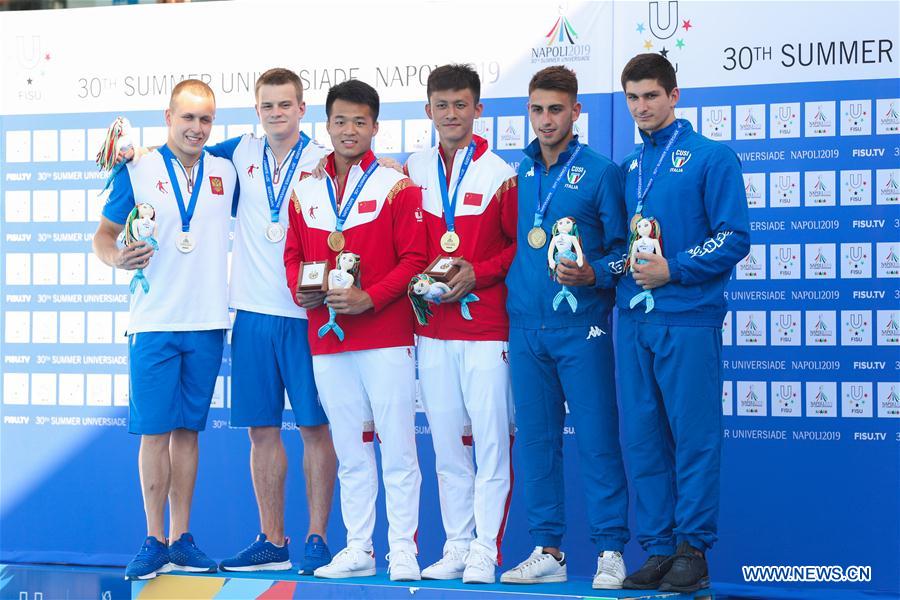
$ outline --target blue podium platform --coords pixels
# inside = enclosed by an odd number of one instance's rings
[[[651,591],[642,592],[628,591],[593,590],[589,578],[576,578],[564,584],[547,584],[531,586],[491,585],[466,585],[456,581],[391,582],[385,574],[359,579],[325,580],[299,576],[292,572],[268,573],[166,574],[149,581],[131,582],[123,580],[123,568],[81,567],[54,565],[38,565],[0,564],[0,600],[86,600],[90,599],[107,600],[133,599],[138,600],[282,600],[305,599],[405,599],[472,598],[476,600],[619,599],[711,600],[716,597],[711,590],[705,590],[692,594],[682,594]]]

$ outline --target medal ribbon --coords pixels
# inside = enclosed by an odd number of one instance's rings
[[[643,160],[646,144],[642,144],[638,162],[637,196],[638,200],[635,214],[638,215],[642,213],[644,201],[651,187],[666,156],[673,147],[675,142],[682,131],[683,125],[679,122],[676,130],[670,138],[652,172],[650,179],[648,180],[646,188],[643,188]]]
[[[444,217],[448,232],[453,232],[455,228],[455,210],[457,203],[459,189],[463,179],[471,163],[476,147],[474,139],[469,144],[464,158],[459,170],[456,186],[451,200],[449,197],[449,187],[447,182],[442,159],[440,155],[438,156],[437,165],[439,183],[442,199]]]
[[[194,213],[200,190],[202,188],[204,167],[204,157],[202,152],[198,161],[197,182],[193,187],[188,206],[185,207],[183,195],[172,162],[176,162],[184,171],[184,167],[167,146],[165,144],[158,149],[163,157],[164,161],[172,186],[173,192],[176,198],[181,218],[183,232],[190,232],[190,223]],[[186,180],[187,178],[187,173],[185,169]]]
[[[349,197],[344,203],[339,214],[338,211],[333,185],[330,177],[326,177],[326,183],[332,208],[337,218],[335,230],[341,232],[353,206],[356,201],[369,177],[374,173],[378,166],[377,159],[373,161],[366,170]]]
[[[262,166],[267,197],[270,210],[271,223],[278,223],[280,219],[280,210],[286,196],[287,191],[290,187],[290,183],[304,148],[308,142],[308,138],[301,133],[297,143],[294,145],[292,150],[293,154],[287,171],[280,187],[277,197],[274,192],[271,171],[266,154],[270,147],[266,138],[264,148]],[[272,154],[274,159],[274,151]]]
[[[564,176],[569,170],[574,163],[583,146],[579,143],[566,163],[552,184],[550,189],[541,203],[540,199],[541,195],[540,186],[541,177],[538,175],[538,204],[534,214],[533,227],[537,228],[541,227],[542,222],[551,201],[557,190],[559,184]]]

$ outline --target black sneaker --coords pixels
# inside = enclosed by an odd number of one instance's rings
[[[623,589],[646,590],[650,590],[657,589],[660,583],[671,567],[672,562],[667,555],[651,555],[638,570],[628,576],[623,583]]]
[[[671,566],[658,587],[659,591],[672,591],[686,593],[709,587],[710,583],[707,564],[703,552],[693,547],[687,542],[682,542],[678,547],[675,554],[671,558]]]

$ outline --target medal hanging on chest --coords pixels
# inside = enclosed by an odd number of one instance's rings
[[[455,217],[458,195],[464,177],[473,159],[476,147],[474,140],[469,143],[460,167],[452,198],[449,193],[449,185],[445,172],[442,158],[439,153],[437,160],[437,170],[438,184],[441,194],[444,219],[447,230],[440,238],[440,245],[443,251],[453,254],[460,246],[461,240],[455,229]]]
[[[551,201],[555,194],[561,181],[567,174],[573,165],[583,146],[579,143],[572,152],[572,154],[554,180],[547,194],[541,199],[541,177],[534,165],[537,184],[537,204],[533,219],[533,226],[528,232],[526,239],[530,247],[537,250],[543,248],[547,241],[547,233],[542,227],[542,223],[548,209]]]
[[[337,252],[343,252],[346,245],[345,235],[343,234],[343,230],[351,211],[368,180],[378,167],[377,161],[373,161],[365,171],[353,190],[350,196],[343,202],[339,212],[333,183],[330,176],[326,176],[325,181],[331,205],[336,217],[335,230],[330,233],[327,238],[327,244],[330,250]]]
[[[280,243],[285,237],[285,228],[280,222],[280,214],[282,206],[292,182],[295,171],[301,157],[302,152],[309,140],[302,132],[299,139],[281,165],[276,164],[274,178],[269,166],[268,155],[270,151],[267,138],[264,144],[262,165],[264,184],[268,201],[270,220],[265,229],[265,238],[273,244]],[[273,186],[281,181],[281,172],[287,159],[290,158],[283,182],[280,187],[276,196]],[[273,153],[273,161],[275,161],[274,152]]]
[[[172,185],[172,189],[178,206],[181,219],[181,231],[176,237],[175,245],[179,252],[186,254],[191,253],[196,247],[197,242],[191,231],[191,223],[202,187],[204,172],[204,156],[202,152],[196,163],[192,167],[189,175],[188,171],[174,155],[170,149],[164,145],[159,150],[162,155]],[[189,204],[185,205],[181,187],[174,168],[174,164],[178,164],[182,168],[190,195]],[[196,178],[192,175],[196,167]]]

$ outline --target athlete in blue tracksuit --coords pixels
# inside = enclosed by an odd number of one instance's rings
[[[674,108],[678,95],[673,67],[660,55],[642,54],[627,64],[622,76],[628,106],[640,129],[643,143],[622,162],[627,210],[633,231],[641,217],[657,222],[661,254],[638,254],[618,284],[617,370],[630,481],[636,493],[637,539],[650,557],[642,568],[625,579],[625,588],[693,591],[709,584],[704,552],[716,542],[721,442],[722,343],[721,328],[726,309],[724,290],[735,264],[749,253],[748,213],[739,160],[730,148],[702,137],[684,119],[675,119]]]
[[[546,89],[530,89],[529,113],[538,138],[527,147],[518,171],[519,201],[518,206],[517,251],[507,277],[507,308],[510,320],[510,364],[517,425],[518,459],[516,467],[524,486],[529,530],[538,549],[522,564],[503,575],[502,581],[510,583],[565,581],[565,558],[559,550],[565,530],[562,442],[567,402],[570,425],[574,425],[591,535],[599,556],[595,587],[620,588],[625,575],[621,553],[630,536],[627,527],[627,489],[619,439],[610,319],[616,280],[622,270],[626,223],[622,192],[622,176],[616,165],[581,143],[571,133],[571,122],[554,123],[554,111],[568,102],[554,82],[558,78],[574,80],[574,74],[562,67],[550,67],[534,76],[538,80],[546,71]],[[567,287],[577,301],[552,304],[565,280],[550,279],[548,268],[548,250],[553,224],[562,217],[573,217],[581,239],[586,270],[593,276]],[[543,201],[555,182],[560,181],[541,221],[548,239],[540,248],[532,247],[530,235],[539,198]],[[547,169],[547,138],[564,131],[556,159]],[[548,115],[535,115],[536,105]],[[547,549],[558,559],[550,560]]]

